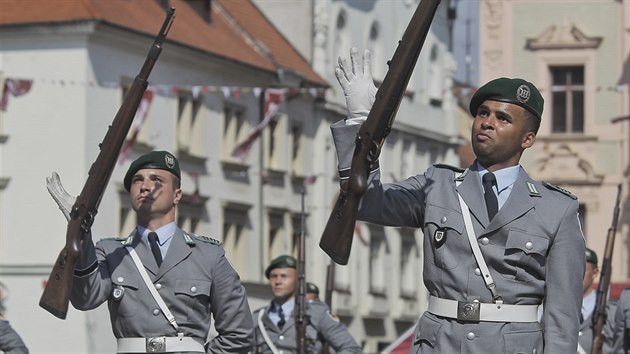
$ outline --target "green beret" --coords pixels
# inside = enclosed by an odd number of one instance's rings
[[[511,103],[518,105],[526,109],[540,120],[543,112],[544,100],[538,89],[531,83],[523,79],[515,78],[514,79],[502,77],[491,81],[487,83],[478,89],[473,96],[470,103],[469,110],[474,118],[477,114],[478,108],[484,101],[489,100]]]
[[[172,173],[179,179],[181,179],[180,167],[177,159],[170,153],[166,151],[153,151],[139,157],[139,158],[132,162],[124,178],[124,186],[127,191],[130,191],[131,183],[133,177],[138,170],[146,168],[158,169],[165,170]]]
[[[597,255],[592,249],[586,248],[585,252],[586,262],[588,262],[594,264],[596,267],[598,264],[598,257]]]
[[[314,294],[319,295],[319,288],[314,284],[310,282],[307,282],[306,285],[306,293],[310,293]]]
[[[272,260],[270,264],[265,271],[265,276],[269,279],[271,271],[277,268],[297,268],[297,262],[295,258],[289,255],[282,255]]]

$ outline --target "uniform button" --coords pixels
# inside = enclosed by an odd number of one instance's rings
[[[479,268],[476,268],[474,271],[475,275],[480,276],[481,274],[481,272]]]
[[[162,286],[160,283],[156,283],[158,284],[155,284],[155,288],[158,290],[159,290],[163,287]]]
[[[124,280],[125,279],[121,276],[122,277],[118,277],[117,280],[119,283],[123,282]]]
[[[158,316],[160,314],[160,310],[158,309],[154,309],[153,311],[153,315],[156,316]]]
[[[473,302],[478,303],[479,303],[479,300],[478,299],[474,299]]]
[[[467,339],[469,340],[473,340],[475,338],[475,334],[473,332],[469,332],[467,335]]]
[[[533,247],[533,243],[529,241],[527,243],[526,241],[525,247],[529,250],[531,250]]]
[[[282,335],[280,335],[279,338],[279,340],[284,340],[284,336]]]
[[[445,216],[443,216],[440,221],[442,224],[446,223],[447,219],[447,217]]]
[[[489,243],[489,239],[486,237],[484,237],[481,239],[481,243],[484,245],[488,245]]]
[[[196,293],[197,289],[195,286],[192,286],[190,290],[191,290],[192,293]]]
[[[285,353],[281,350],[277,352],[280,354],[282,354]]]
[[[537,353],[537,349],[535,348],[532,350],[532,354],[536,354]]]

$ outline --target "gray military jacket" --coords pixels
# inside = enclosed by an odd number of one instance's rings
[[[223,248],[218,241],[201,236],[186,233],[177,228],[162,264],[159,268],[148,246],[136,232],[125,239],[102,239],[94,246],[90,236],[83,242],[85,246],[75,270],[75,275],[71,297],[72,304],[79,310],[91,310],[107,300],[113,332],[116,338],[135,337],[176,336],[177,332],[158,308],[125,246],[132,245],[135,249],[153,283],[185,335],[203,344],[206,340],[213,315],[218,336],[205,345],[207,353],[246,353],[252,346],[253,323],[244,288],[237,273],[226,258]]]
[[[622,292],[614,310],[608,312],[607,323],[611,325],[610,331],[605,331],[606,337],[606,342],[609,346],[604,346],[603,353],[627,354],[630,353],[630,288],[625,288]]]
[[[542,325],[537,322],[466,322],[439,316],[425,312],[419,320],[414,336],[412,353],[489,353],[504,352],[545,353],[576,353],[579,318],[581,308],[585,245],[578,219],[578,204],[574,197],[532,180],[522,168],[508,199],[490,223],[487,215],[479,173],[470,171],[461,177],[461,185],[456,187],[456,179],[460,174],[448,168],[432,167],[423,174],[417,175],[397,183],[381,184],[379,169],[371,172],[368,182],[368,188],[362,199],[358,216],[360,220],[387,226],[422,228],[424,235],[423,249],[424,255],[423,280],[430,295],[450,300],[492,303],[492,296],[481,277],[469,243],[457,194],[458,191],[469,207],[480,248],[505,304],[520,305],[534,305],[544,303]],[[349,168],[359,125],[346,125],[341,121],[331,126],[339,160],[340,175]],[[445,231],[445,238],[438,238],[435,231]]]
[[[13,328],[8,321],[4,320],[0,320],[0,351],[6,354],[27,354],[30,352],[19,335]]]
[[[580,346],[584,351],[586,353],[590,354],[592,346],[593,338],[593,322],[592,324],[593,316],[592,312],[586,319],[585,317],[581,323],[580,322],[578,337],[578,342]]]
[[[323,345],[322,340],[328,342],[336,354],[362,353],[361,349],[348,331],[344,324],[332,318],[328,306],[325,304],[317,301],[307,302],[307,312],[310,318],[307,327],[307,352],[311,354],[319,354]],[[295,321],[293,316],[288,316],[286,323],[281,330],[271,321],[267,315],[271,305],[255,310],[253,314],[253,318],[255,322],[255,344],[253,353],[258,354],[267,354],[272,353],[262,334],[258,318],[260,311],[263,311],[262,320],[262,325],[265,329],[271,341],[281,353],[287,354],[292,353],[297,353],[297,343]]]

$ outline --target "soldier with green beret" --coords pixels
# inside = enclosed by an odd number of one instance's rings
[[[269,305],[254,311],[255,328],[253,353],[297,353],[297,346],[295,312],[297,284],[297,260],[289,255],[282,255],[272,260],[264,272],[269,282],[274,298]],[[343,324],[332,317],[329,308],[324,303],[317,301],[307,302],[307,313],[308,321],[306,331],[307,353],[320,353],[324,343],[328,343],[337,353],[361,353],[361,349]]]
[[[590,353],[593,340],[593,317],[595,310],[597,294],[593,286],[599,274],[598,259],[596,252],[589,248],[585,248],[585,271],[583,279],[583,296],[578,337],[578,353]]]
[[[484,84],[473,95],[469,108],[472,118],[471,140],[476,159],[467,169],[437,163],[422,173],[394,183],[381,183],[379,168],[369,172],[367,189],[361,200],[357,219],[384,226],[419,228],[423,230],[423,281],[429,293],[428,310],[420,315],[414,336],[413,353],[493,353],[498,351],[532,353],[571,353],[577,349],[582,296],[585,244],[578,218],[578,199],[565,189],[532,179],[519,163],[524,151],[534,145],[543,116],[544,98],[535,85],[526,79],[501,77]],[[365,51],[362,59],[357,49],[352,48],[349,59],[341,58],[335,73],[344,92],[348,110],[347,118],[331,125],[336,151],[341,183],[348,178],[358,131],[368,115],[374,100],[376,91],[371,74],[369,51]],[[544,308],[539,323],[538,306],[544,303]]]
[[[80,310],[90,310],[107,301],[118,353],[164,352],[199,353],[247,353],[251,349],[253,334],[253,322],[245,291],[239,276],[228,260],[221,244],[214,239],[185,231],[178,227],[175,220],[176,209],[182,197],[180,164],[174,155],[167,151],[153,151],[139,157],[132,162],[123,180],[124,188],[128,191],[137,219],[137,227],[127,237],[102,239],[94,244],[90,232],[83,241],[83,249],[75,268],[71,300],[74,307]],[[57,174],[46,180],[48,189],[67,219],[75,199],[65,191]],[[216,319],[214,324],[218,335],[207,343],[208,332],[211,326],[211,318]]]

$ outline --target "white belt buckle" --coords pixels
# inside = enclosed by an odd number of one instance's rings
[[[480,321],[480,303],[478,302],[458,301],[457,316],[457,320],[470,321]]]
[[[165,353],[166,351],[166,338],[165,336],[161,336],[159,337],[154,337],[146,338],[146,352],[149,353]]]

